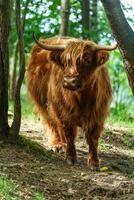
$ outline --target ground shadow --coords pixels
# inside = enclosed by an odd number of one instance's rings
[[[20,189],[24,195],[23,195],[22,199],[29,199],[33,200],[32,192],[31,191],[35,190],[39,191],[43,193],[45,198],[43,199],[54,200],[52,199],[59,200],[61,199],[66,200],[71,199],[75,200],[106,199],[119,199],[124,200],[128,199],[133,199],[134,191],[134,180],[127,177],[133,172],[134,164],[134,158],[121,152],[119,153],[114,147],[114,151],[100,151],[101,167],[105,166],[109,169],[107,171],[97,172],[91,172],[88,167],[86,159],[87,155],[87,150],[86,145],[83,144],[83,137],[78,138],[76,145],[77,146],[78,162],[76,165],[72,166],[68,165],[65,160],[63,154],[54,153],[46,149],[41,145],[36,142],[32,142],[24,137],[21,137],[20,143],[16,146],[8,145],[1,145],[0,150],[0,158],[1,162],[0,167],[0,171],[1,175],[6,175],[12,179],[18,184]],[[34,139],[31,131],[31,138]],[[41,138],[38,132],[38,139]]]

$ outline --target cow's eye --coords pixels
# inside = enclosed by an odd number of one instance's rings
[[[61,61],[62,67],[68,66],[71,66],[72,62],[71,59],[64,59]]]
[[[87,65],[91,64],[91,56],[87,53],[86,52],[83,56],[82,60],[83,64],[83,65]]]
[[[67,66],[70,66],[72,64],[71,59],[67,59],[66,62]]]
[[[79,66],[81,65],[81,62],[79,57],[76,62],[76,65]]]
[[[61,68],[64,68],[65,64],[63,60],[61,60],[60,64],[59,64]]]

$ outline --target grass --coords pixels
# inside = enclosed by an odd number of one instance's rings
[[[17,147],[19,148],[23,148],[24,149],[29,153],[33,153],[34,155],[43,156],[47,159],[52,159],[52,157],[51,153],[42,147],[41,145],[34,141],[30,140],[24,136],[20,136],[19,138],[19,142]]]
[[[133,110],[134,108],[131,109],[131,113],[130,111],[130,107],[127,103],[126,105],[122,103],[120,103],[116,106],[118,107],[111,108],[110,114],[108,118],[108,121],[112,124],[114,123],[115,124],[128,125],[130,128],[130,126],[134,126],[134,119]]]
[[[3,176],[0,176],[0,200],[23,200],[26,198],[21,190],[21,188],[20,183],[17,183],[5,175],[1,175]],[[40,145],[38,143],[28,139],[23,136],[20,136],[18,143],[15,147],[17,150],[17,148],[23,150],[21,151],[25,150],[28,153],[32,154],[36,157],[37,156],[42,159],[43,158],[49,160],[47,159],[52,159],[52,157],[51,153],[46,150]],[[32,188],[29,188],[29,192],[28,192],[30,195],[29,200],[46,200],[43,193]],[[8,149],[12,148],[12,145],[8,144],[5,144],[3,142],[1,148],[3,148],[8,145],[9,145]]]
[[[2,176],[0,176],[0,199],[11,200],[17,200],[16,194],[15,194],[17,190],[17,185],[11,180],[6,177]]]
[[[100,147],[102,151],[107,152],[109,151],[109,147],[108,146],[104,140],[104,139],[101,138],[100,141]]]
[[[45,200],[44,195],[43,194],[39,192],[35,192],[34,195],[33,200]]]
[[[134,138],[131,137],[131,135],[125,135],[122,139],[122,141],[123,145],[127,147],[128,148],[132,149],[133,148],[134,150]]]
[[[21,100],[22,108],[22,119],[25,118],[23,119],[28,119],[35,120],[37,117],[34,112],[34,107],[32,103],[28,98],[27,96],[22,96]],[[14,105],[12,101],[10,101],[9,104],[9,112],[10,110],[13,114],[14,106]]]
[[[123,110],[118,111],[118,112],[111,110],[110,114],[107,120],[107,123],[111,125],[114,125],[112,124],[119,126],[123,126],[128,127],[130,131],[134,128],[134,118],[130,118],[130,117],[126,110],[122,111]]]
[[[5,176],[0,176],[0,200],[21,200],[25,199],[21,197],[17,194],[21,194],[21,193],[16,183],[12,180]],[[31,200],[45,200],[45,198],[43,194],[43,193],[35,191],[37,192],[34,192],[32,191],[32,195]]]
[[[134,170],[128,177],[131,179],[134,179]]]
[[[6,176],[0,176],[0,200],[25,200],[24,195],[21,191],[18,185],[11,179]],[[52,157],[51,153],[46,150],[40,145],[38,143],[28,139],[26,137],[22,136],[20,136],[18,144],[17,143],[16,148],[21,148],[23,151],[23,149],[28,153],[32,154],[41,158],[43,157],[48,160],[48,159],[52,159]],[[29,192],[31,197],[30,200],[46,200],[43,194],[44,193],[42,193],[38,191],[34,191],[31,187],[31,191]],[[5,146],[5,144],[4,143],[0,143],[3,145],[0,147],[4,148]],[[9,144],[9,148],[12,148],[12,145]],[[7,147],[7,144],[6,145]]]

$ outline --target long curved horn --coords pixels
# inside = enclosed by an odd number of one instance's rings
[[[110,51],[115,50],[118,46],[118,44],[116,43],[110,46],[106,45],[96,45],[96,49],[99,50],[103,50]]]
[[[57,50],[61,50],[61,51],[65,50],[66,46],[67,45],[50,45],[42,43],[39,41],[37,39],[34,33],[33,34],[33,38],[37,45],[42,48],[46,50],[51,50],[49,51]]]

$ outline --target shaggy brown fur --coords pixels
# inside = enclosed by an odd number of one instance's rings
[[[42,119],[44,124],[48,127],[49,136],[51,145],[57,148],[64,147],[66,152],[65,155],[67,160],[73,164],[76,159],[76,153],[74,141],[76,136],[76,130],[78,126],[84,130],[86,139],[89,146],[88,161],[89,166],[94,169],[99,168],[99,161],[97,149],[98,147],[98,141],[104,127],[104,122],[107,116],[110,102],[111,100],[111,86],[107,68],[106,67],[105,62],[108,60],[109,56],[107,51],[96,51],[94,42],[90,41],[83,41],[73,38],[66,38],[54,37],[40,41],[50,44],[68,44],[66,49],[63,51],[49,51],[42,49],[36,45],[32,48],[28,72],[28,91],[37,108],[38,112]],[[77,78],[80,87],[72,90],[70,85],[64,88],[63,83],[65,77]]]

